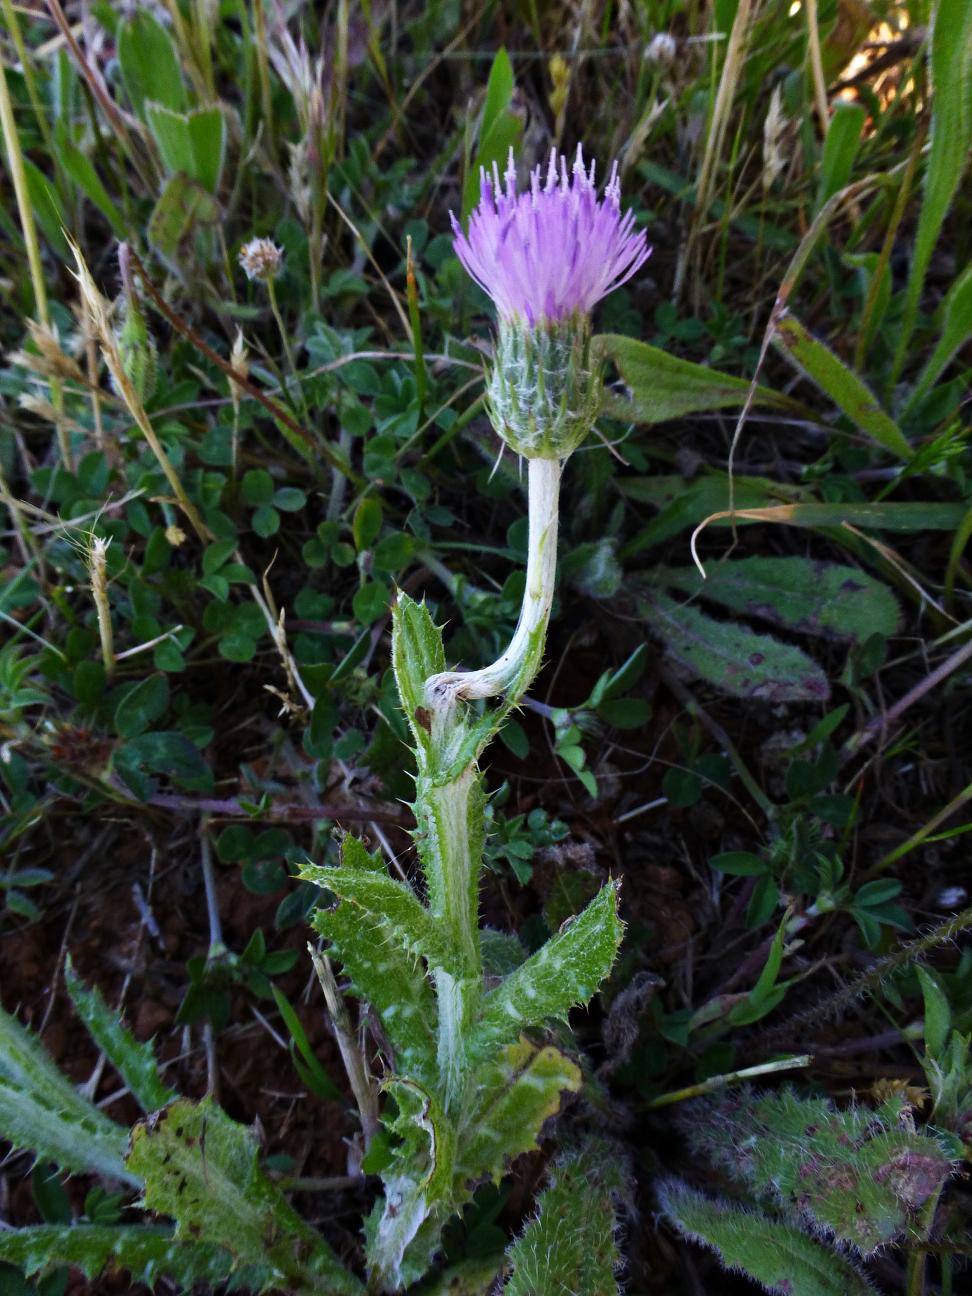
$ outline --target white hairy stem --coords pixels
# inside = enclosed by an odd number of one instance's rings
[[[528,461],[529,536],[526,581],[518,624],[508,648],[492,663],[478,670],[466,672],[443,672],[430,677],[426,684],[426,695],[432,716],[433,734],[447,739],[449,722],[458,702],[489,698],[503,693],[526,672],[528,678],[519,680],[521,692],[527,687],[539,665],[554,594],[556,570],[559,496],[563,464],[562,460],[534,458]]]

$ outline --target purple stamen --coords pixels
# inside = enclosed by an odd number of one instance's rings
[[[502,185],[496,163],[491,176],[481,173],[481,201],[471,215],[466,235],[452,216],[455,249],[465,269],[493,300],[502,319],[525,318],[532,324],[540,320],[557,321],[576,313],[589,314],[599,300],[632,277],[650,255],[645,232],[633,232],[634,213],[621,214],[617,163],[612,168],[601,200],[597,198],[594,161],[587,171],[580,146],[570,169],[566,158],[552,150],[544,184],[539,165],[531,174],[527,191],[518,194],[512,150]]]

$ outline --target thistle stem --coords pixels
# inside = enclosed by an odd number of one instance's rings
[[[517,701],[530,685],[539,667],[554,594],[556,567],[559,495],[563,464],[559,459],[529,459],[528,495],[529,499],[528,562],[523,600],[517,626],[509,646],[493,663],[476,671],[439,673],[427,680],[426,691],[433,715],[433,734],[438,722],[448,726],[457,702],[487,698],[514,691]]]
[[[415,811],[427,843],[426,860],[430,908],[450,937],[454,968],[436,970],[438,1009],[438,1060],[443,1087],[443,1100],[447,1110],[461,1104],[467,1077],[467,1046],[483,990],[478,917],[478,889],[482,863],[483,797],[481,777],[473,758],[454,779],[438,783],[425,772],[419,776]],[[541,662],[555,586],[559,494],[562,461],[531,458],[529,462],[529,546],[525,589],[517,627],[508,648],[491,665],[474,672],[443,672],[430,677],[425,686],[431,729],[441,768],[449,768],[466,729],[457,709],[466,701],[505,694],[507,707],[517,703],[534,679]]]

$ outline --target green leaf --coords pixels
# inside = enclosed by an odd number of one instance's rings
[[[145,105],[148,125],[159,152],[164,169],[169,176],[181,174],[197,182],[192,142],[187,117],[183,114],[170,111],[160,104],[152,102]]]
[[[139,9],[122,23],[118,36],[117,51],[123,82],[134,111],[144,117],[146,100],[152,100],[174,112],[182,112],[186,107],[186,93],[174,44],[166,29],[145,9]]]
[[[135,1282],[153,1286],[163,1277],[187,1290],[200,1282],[220,1284],[230,1276],[233,1261],[228,1251],[207,1241],[176,1242],[170,1230],[137,1225],[40,1225],[0,1232],[0,1262],[12,1264],[23,1270],[28,1278],[64,1264],[79,1269],[88,1279],[95,1279],[105,1271],[127,1270]]]
[[[175,1239],[184,1242],[201,1238],[232,1253],[235,1271],[242,1270],[259,1291],[276,1288],[304,1296],[326,1290],[337,1296],[356,1296],[364,1290],[323,1241],[295,1212],[281,1192],[266,1179],[259,1167],[257,1144],[249,1130],[229,1118],[211,1098],[197,1104],[180,1098],[158,1115],[136,1125],[132,1133],[128,1167],[143,1179],[145,1208],[176,1220]]]
[[[659,515],[633,537],[621,550],[621,558],[629,558],[668,539],[729,508],[730,499],[728,475],[707,471],[690,482],[679,475],[657,475],[650,477],[622,477],[617,482],[618,488],[625,497],[637,503],[646,503],[658,509]],[[738,476],[734,478],[732,501],[736,509],[750,509],[776,504],[784,494],[782,488],[766,479]]]
[[[127,742],[114,752],[113,765],[137,797],[147,795],[143,781],[145,773],[166,775],[184,789],[205,794],[213,788],[213,774],[199,751],[191,741],[179,732],[164,731],[143,734]]]
[[[388,587],[380,581],[368,581],[357,590],[352,600],[352,607],[356,620],[365,626],[373,624],[380,617],[386,614],[389,608],[390,594]]]
[[[522,121],[511,109],[514,87],[514,79],[512,65],[506,50],[501,46],[494,56],[487,85],[485,100],[479,126],[479,138],[475,159],[468,168],[463,186],[462,217],[463,225],[480,198],[480,173],[483,168],[490,174],[495,163],[503,172],[511,148],[515,149],[522,134]]]
[[[903,459],[911,459],[912,448],[892,418],[882,410],[876,398],[860,378],[839,359],[824,343],[810,334],[795,316],[787,311],[777,323],[772,339],[778,348],[820,388],[859,429],[891,454]]]
[[[690,604],[680,604],[660,593],[653,591],[649,601],[642,604],[643,614],[653,629],[665,642],[672,657],[691,672],[732,696],[781,702],[786,701],[823,702],[830,696],[829,684],[823,670],[798,648],[732,623],[716,622]]]
[[[130,688],[117,704],[114,715],[115,730],[122,738],[135,738],[142,734],[167,711],[169,704],[169,683],[164,673],[157,673],[143,679]]]
[[[972,266],[969,266],[952,284],[941,307],[942,325],[939,339],[924,366],[901,413],[901,417],[904,422],[937,381],[943,371],[972,335]]]
[[[762,508],[748,508],[737,501],[737,508],[746,510],[736,516],[737,525],[748,521],[767,522],[816,529],[838,527],[846,524],[867,529],[885,530],[902,533],[924,532],[930,530],[953,531],[962,520],[966,508],[960,503],[880,501],[875,503],[827,503],[812,501],[778,505]],[[717,524],[729,526],[732,522],[728,514],[717,520]]]
[[[938,1061],[944,1058],[945,1048],[951,1029],[951,1014],[948,999],[939,979],[931,970],[919,964],[916,969],[921,987],[924,1003],[924,1042],[929,1057]]]
[[[894,376],[900,373],[917,316],[925,277],[945,220],[967,165],[972,141],[972,2],[968,0],[936,0],[932,9],[928,54],[932,97],[932,120],[929,150],[925,167],[923,199],[912,254],[901,329],[893,366]]]
[[[519,760],[525,760],[529,754],[530,748],[529,738],[519,721],[512,717],[508,717],[499,732],[499,738],[511,753]]]
[[[838,98],[834,103],[833,110],[824,143],[816,210],[820,210],[828,199],[849,183],[854,161],[858,152],[867,112],[863,104]]]
[[[618,882],[609,882],[579,915],[565,923],[559,932],[486,995],[482,1003],[481,1016],[469,1045],[470,1057],[482,1059],[491,1056],[496,1049],[515,1039],[521,1029],[540,1025],[551,1018],[565,1019],[572,1006],[588,1002],[611,969],[623,934],[623,925],[618,916]]]
[[[240,483],[240,495],[242,500],[247,506],[254,507],[268,505],[273,502],[275,488],[273,476],[264,469],[249,469],[243,476]],[[229,548],[230,553],[235,547],[231,542]]]
[[[915,1129],[909,1104],[898,1094],[876,1109],[855,1105],[839,1110],[826,1098],[803,1098],[790,1087],[763,1093],[744,1085],[728,1095],[695,1104],[683,1126],[692,1154],[729,1174],[738,1183],[775,1208],[792,1212],[817,1232],[867,1255],[912,1232],[922,1207],[938,1191],[953,1168],[951,1159],[935,1137]]]
[[[704,580],[696,568],[660,569],[657,575],[658,582],[718,604],[740,614],[767,620],[791,631],[862,642],[875,633],[890,638],[900,627],[900,611],[897,601],[885,584],[853,567],[795,556],[779,558],[753,558],[710,564]]]
[[[382,1174],[385,1190],[384,1208],[376,1229],[369,1240],[369,1266],[385,1280],[387,1289],[395,1290],[426,1269],[438,1230],[428,1226],[450,1209],[455,1153],[455,1130],[431,1092],[409,1079],[394,1077],[383,1086],[396,1098],[397,1114],[386,1124],[401,1141],[395,1146],[391,1163]],[[421,1261],[403,1269],[404,1254],[425,1224]]]
[[[52,1062],[39,1041],[13,1018],[0,1008],[0,1135],[18,1148],[33,1151],[44,1161],[51,1161],[63,1169],[81,1173],[94,1173],[137,1185],[139,1180],[126,1169],[127,1133],[82,1096]]]
[[[383,935],[383,943],[388,943],[415,957],[423,957],[431,967],[454,970],[454,959],[445,934],[430,913],[409,887],[383,873],[344,865],[323,867],[308,863],[301,866],[298,876],[334,893],[341,902],[361,911],[368,923],[378,925]]]
[[[496,1284],[502,1265],[502,1255],[494,1252],[486,1256],[464,1259],[437,1272],[415,1292],[415,1296],[489,1296],[497,1290]]]
[[[280,487],[273,492],[272,503],[277,509],[286,512],[296,512],[305,507],[307,500],[306,493],[298,488],[290,487]]]
[[[627,336],[602,333],[594,338],[593,344],[602,357],[613,362],[630,394],[624,397],[615,395],[605,388],[601,409],[602,414],[619,420],[653,424],[680,418],[692,413],[729,407],[741,407],[746,401],[750,388],[749,381],[674,356],[661,349]],[[757,386],[754,400],[755,404],[783,409],[793,409],[796,402],[767,388]]]
[[[41,170],[29,158],[23,157],[22,161],[28,193],[37,223],[54,252],[63,259],[69,259],[70,252],[63,232],[66,222],[59,198],[51,183]]]
[[[352,529],[355,547],[359,553],[371,548],[381,529],[383,513],[381,503],[373,497],[365,497],[358,504],[353,516]]]
[[[657,1194],[661,1210],[673,1226],[685,1237],[716,1252],[726,1270],[740,1270],[768,1292],[785,1296],[874,1296],[874,1290],[862,1274],[846,1257],[810,1238],[791,1225],[778,1222],[757,1213],[722,1202],[712,1201],[680,1181],[671,1178],[658,1186]]]
[[[623,664],[616,670],[602,677],[603,685],[592,694],[589,700],[590,705],[597,706],[602,702],[621,698],[640,680],[648,661],[649,651],[647,645],[642,644],[635,648]]]
[[[196,108],[189,113],[187,119],[193,162],[192,178],[196,180],[209,192],[214,194],[218,191],[223,171],[225,152],[226,124],[224,113],[217,105],[206,108]]]
[[[436,1061],[436,1008],[430,984],[419,961],[400,944],[389,939],[383,914],[372,915],[357,906],[341,903],[330,910],[317,910],[312,919],[314,928],[330,942],[332,955],[338,958],[351,982],[351,992],[369,1004],[377,1014],[393,1051],[397,1069],[428,1085],[433,1085],[438,1077]],[[346,867],[348,863],[348,847],[341,847]]]
[[[251,520],[252,527],[255,533],[262,538],[268,538],[277,533],[281,524],[280,514],[272,506],[261,506],[255,510]]]
[[[147,1113],[163,1107],[177,1095],[162,1083],[151,1044],[139,1042],[121,1023],[116,1013],[109,1008],[97,989],[87,989],[76,974],[69,956],[65,965],[65,982],[76,1011],[95,1042],[118,1072],[143,1111]]]
[[[581,1073],[577,1065],[552,1046],[538,1048],[524,1037],[504,1049],[499,1061],[483,1069],[477,1078],[477,1091],[461,1132],[456,1155],[456,1185],[470,1186],[486,1175],[498,1183],[509,1161],[523,1153],[534,1150],[543,1124],[559,1110],[563,1092],[578,1092],[581,1082]]]
[[[621,478],[617,485],[624,495],[637,502],[653,504],[663,512],[622,548],[622,558],[628,558],[708,519],[712,525],[727,527],[763,522],[821,529],[840,527],[846,523],[856,527],[908,533],[935,530],[954,531],[961,523],[966,512],[962,503],[880,501],[875,503],[806,501],[780,503],[781,488],[765,479],[740,477],[735,480],[734,517],[729,512],[728,480],[724,475],[707,474],[692,482],[676,476]]]
[[[125,220],[117,206],[106,190],[91,160],[69,138],[66,127],[62,130],[59,122],[57,141],[57,156],[68,176],[87,198],[99,209],[110,225],[113,232],[117,238],[124,239],[128,233]]]
[[[75,668],[73,679],[73,689],[77,701],[84,706],[94,706],[101,698],[107,685],[107,674],[102,663],[94,658],[79,661]]]
[[[188,242],[198,225],[213,225],[219,220],[219,207],[212,195],[201,185],[185,174],[179,173],[170,177],[150,216],[147,233],[150,243],[165,260],[174,263],[178,261],[184,244]]]
[[[729,1014],[729,1021],[735,1025],[749,1025],[767,1015],[782,999],[787,985],[776,985],[783,958],[787,923],[789,919],[788,913],[782,919],[773,940],[765,963],[756,984],[743,1000],[732,1008]]]
[[[319,1097],[335,1100],[340,1100],[344,1097],[322,1066],[312,1048],[299,1018],[284,994],[276,985],[271,983],[270,987],[277,1005],[292,1040],[291,1051],[297,1050],[313,1083],[313,1092]]]
[[[401,591],[393,607],[392,659],[399,696],[407,720],[418,748],[428,754],[432,751],[431,735],[427,719],[424,685],[429,676],[444,671],[446,667],[441,631],[435,625],[424,603],[417,603]]]
[[[622,1264],[617,1242],[618,1228],[614,1200],[628,1196],[631,1189],[618,1148],[604,1139],[590,1139],[584,1146],[560,1158],[548,1170],[548,1185],[537,1200],[537,1213],[506,1254],[513,1273],[503,1289],[504,1296],[563,1296],[567,1293],[587,1293],[607,1296],[620,1290],[615,1275]]]
[[[758,856],[745,851],[736,851],[719,854],[709,861],[711,868],[730,875],[747,876],[758,876],[769,872],[769,865]]]

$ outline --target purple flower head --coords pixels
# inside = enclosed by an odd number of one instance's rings
[[[552,150],[545,183],[541,184],[540,166],[531,174],[529,191],[517,194],[515,166],[511,149],[503,190],[495,163],[492,178],[481,171],[481,199],[470,218],[467,236],[453,214],[454,248],[465,269],[493,300],[503,321],[523,317],[531,326],[541,321],[560,321],[576,313],[588,315],[596,303],[635,274],[650,254],[645,232],[634,232],[634,214],[620,213],[620,186],[615,163],[601,199],[597,199],[594,162],[586,171],[580,145],[570,174],[566,157]]]

